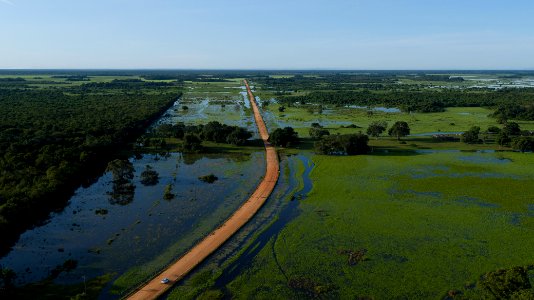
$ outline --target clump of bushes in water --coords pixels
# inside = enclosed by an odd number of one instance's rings
[[[172,185],[170,184],[168,184],[165,189],[164,192],[163,198],[166,200],[170,200],[174,199],[175,195],[172,192]]]
[[[199,179],[200,180],[207,183],[214,183],[217,179],[218,181],[218,177],[213,174],[208,174],[210,175],[200,176]]]
[[[159,182],[159,175],[150,165],[146,165],[145,169],[141,174],[141,183],[146,186],[155,185]]]
[[[53,270],[50,271],[50,278],[54,279],[58,277],[62,272],[69,272],[73,270],[77,267],[78,263],[77,261],[72,259],[68,259],[61,265],[56,266]]]
[[[322,140],[315,142],[315,149],[317,153],[327,155],[351,155],[364,154],[368,152],[369,150],[368,142],[369,140],[368,136],[360,133],[356,134],[338,135],[332,135],[323,137]]]
[[[115,204],[124,205],[128,204],[132,202],[134,197],[135,185],[133,185],[131,181],[134,176],[134,168],[132,163],[127,160],[116,159],[107,164],[106,172],[111,172],[113,177],[113,187],[112,192],[109,192],[110,198],[109,200],[111,204]]]
[[[106,209],[96,209],[95,212],[95,214],[100,215],[104,215],[108,214],[108,210]]]

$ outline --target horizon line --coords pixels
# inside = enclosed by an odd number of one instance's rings
[[[395,71],[399,72],[404,71],[445,71],[449,72],[456,71],[493,71],[497,72],[508,71],[512,71],[516,72],[521,71],[534,71],[534,68],[515,69],[511,68],[510,69],[504,68],[493,69],[473,68],[453,68],[449,69],[445,68],[423,68],[419,69],[415,68],[413,69],[407,68],[391,69],[383,68],[385,69],[373,68],[370,69],[346,68],[271,68],[0,68],[0,72],[9,71],[278,71],[276,72],[285,71],[291,71],[295,72],[302,71],[355,71],[359,72],[380,71]]]

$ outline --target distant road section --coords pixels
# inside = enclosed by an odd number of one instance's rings
[[[128,299],[156,299],[170,289],[172,285],[178,282],[205,259],[216,250],[230,238],[243,226],[252,218],[263,205],[272,192],[275,186],[279,176],[279,163],[277,153],[275,147],[268,142],[269,134],[266,127],[252,92],[246,79],[245,84],[260,136],[264,143],[266,152],[266,172],[264,177],[254,192],[247,201],[243,203],[237,211],[219,227],[197,244],[184,255],[141,288],[129,296]],[[169,283],[161,283],[162,278],[169,278]]]

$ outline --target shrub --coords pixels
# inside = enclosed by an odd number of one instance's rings
[[[145,169],[141,174],[141,183],[146,186],[152,185],[156,185],[159,181],[159,175],[151,166],[147,165],[146,165]]]
[[[208,174],[210,175],[200,176],[199,179],[200,180],[207,183],[213,183],[218,180],[218,177],[213,174]]]
[[[357,134],[337,135],[325,136],[322,140],[315,143],[315,147],[316,151],[320,154],[333,155],[349,155],[364,154],[369,151],[368,142],[369,139],[367,135],[362,134]]]
[[[279,128],[275,130],[271,133],[269,137],[269,141],[276,146],[286,147],[297,142],[298,142],[298,134],[294,130],[292,127],[286,127],[282,129]]]

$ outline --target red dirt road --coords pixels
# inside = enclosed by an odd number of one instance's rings
[[[253,217],[266,201],[273,190],[279,177],[279,162],[276,150],[268,141],[269,134],[247,81],[244,82],[246,86],[249,98],[261,139],[264,141],[266,152],[266,171],[265,176],[249,199],[228,219],[219,227],[197,244],[184,255],[150,281],[144,286],[128,297],[128,299],[156,299],[163,294],[179,281],[206,258],[223,244]],[[170,282],[164,285],[159,281],[164,278],[168,278]]]

